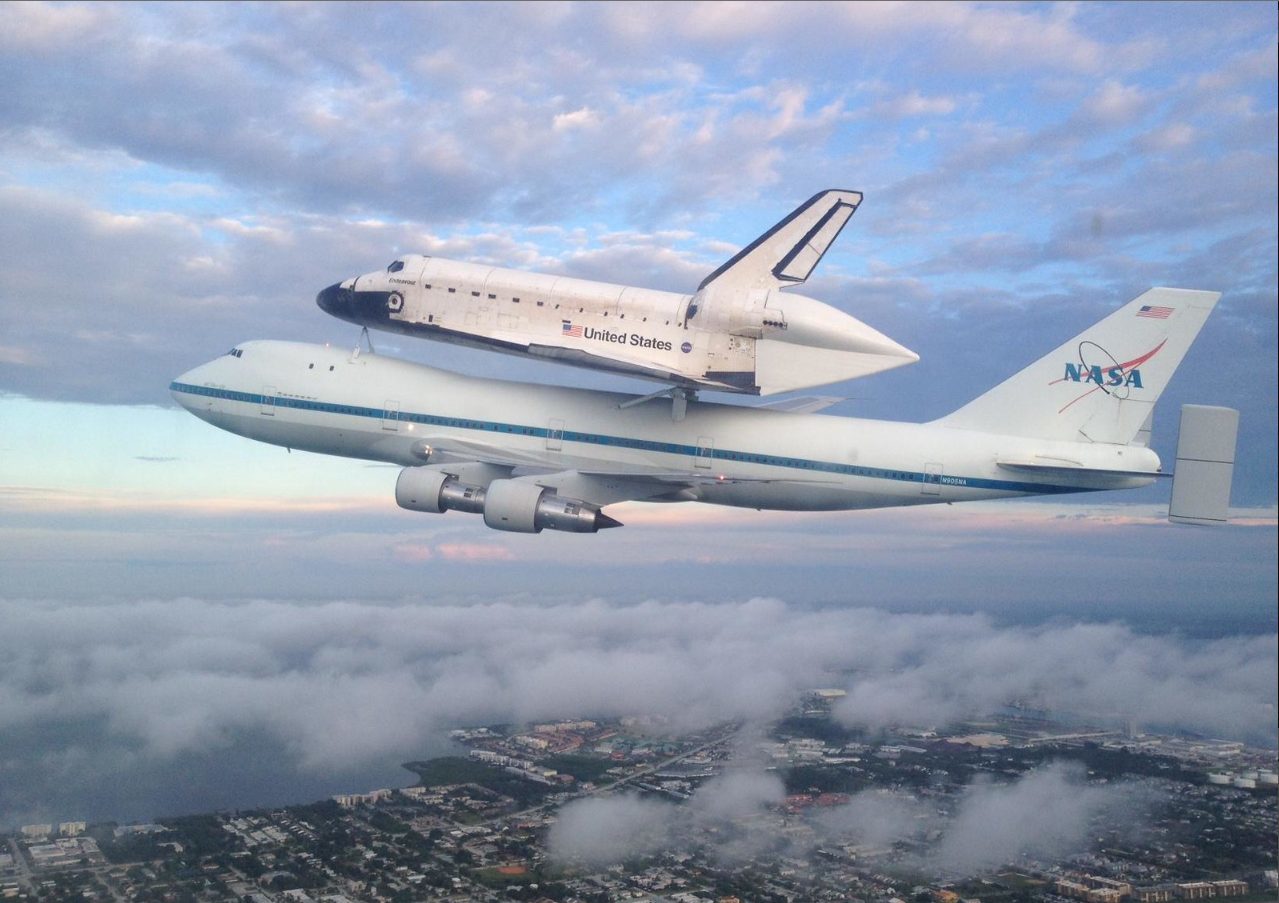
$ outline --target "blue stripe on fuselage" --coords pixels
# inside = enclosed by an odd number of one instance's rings
[[[925,473],[721,449],[708,450],[688,445],[627,437],[563,430],[562,441],[623,448],[694,457],[710,452],[708,460],[745,462],[805,471],[837,474],[921,484],[925,483]],[[389,419],[412,423],[491,433],[546,438],[550,432],[548,428],[338,404],[280,396],[273,396],[186,384],[175,381],[170,386],[170,391],[259,405],[269,403],[276,407],[361,417],[381,421]],[[1037,494],[1060,494],[1100,490],[1084,487],[947,475],[932,475],[931,485]]]

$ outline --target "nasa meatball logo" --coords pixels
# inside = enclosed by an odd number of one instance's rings
[[[1073,383],[1083,386],[1091,386],[1060,409],[1058,413],[1098,390],[1121,401],[1130,398],[1133,390],[1144,389],[1140,367],[1156,355],[1166,345],[1166,339],[1146,353],[1120,363],[1117,357],[1096,343],[1088,340],[1079,342],[1077,354],[1078,362],[1066,361],[1064,365],[1064,375],[1048,384]]]
[[[681,344],[681,351],[686,354],[691,352],[693,347],[691,342],[686,341]]]
[[[398,292],[392,292],[388,295],[387,304],[387,308],[390,313],[399,313],[403,307],[403,296]]]

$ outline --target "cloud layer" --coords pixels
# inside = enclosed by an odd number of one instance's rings
[[[0,759],[0,825],[20,816],[72,817],[48,808],[110,773],[98,770],[125,757],[137,768],[156,767],[195,754],[241,755],[246,736],[271,746],[286,772],[341,775],[415,758],[454,725],[568,716],[655,713],[686,729],[729,720],[764,721],[783,713],[806,687],[836,685],[851,691],[837,715],[850,724],[935,724],[984,712],[1016,696],[1065,710],[1273,743],[1276,670],[1273,637],[1233,638],[1204,643],[1138,635],[1117,625],[1046,625],[1035,628],[999,628],[983,616],[899,615],[873,609],[805,610],[771,598],[719,603],[666,602],[372,603],[214,602],[188,599],[91,604],[10,601],[0,602],[0,733],[11,744]],[[773,791],[746,781],[729,796],[767,801]],[[49,768],[56,761],[81,763],[82,770]]]
[[[715,858],[731,860],[768,850],[776,854],[805,856],[821,845],[850,843],[884,849],[905,841],[911,851],[895,855],[896,862],[931,877],[956,879],[1024,860],[1055,861],[1090,849],[1090,833],[1101,818],[1110,832],[1139,832],[1146,810],[1158,794],[1149,786],[1136,783],[1088,784],[1085,770],[1075,763],[1051,762],[1004,783],[981,778],[952,796],[933,795],[922,799],[892,790],[869,790],[856,794],[846,803],[811,813],[805,818],[812,832],[808,841],[778,831],[776,806],[785,798],[779,777],[757,770],[732,772],[703,784],[686,804],[678,806],[624,793],[575,801],[563,806],[547,840],[551,855],[563,862],[602,867],[635,856],[701,847]]]

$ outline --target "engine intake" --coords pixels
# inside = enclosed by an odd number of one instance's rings
[[[484,510],[485,487],[461,482],[456,476],[434,468],[412,467],[403,469],[397,481],[395,492],[397,504],[405,509],[422,512],[441,513],[447,510],[458,510],[477,514]]]

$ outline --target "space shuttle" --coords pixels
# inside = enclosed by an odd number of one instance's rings
[[[815,195],[709,275],[689,295],[410,254],[398,258],[385,268],[331,285],[317,294],[317,304],[329,314],[368,328],[460,344],[660,381],[678,402],[702,389],[764,396],[866,376],[918,361],[918,355],[856,318],[818,300],[790,291],[806,281],[862,201],[861,192],[829,189]]]

